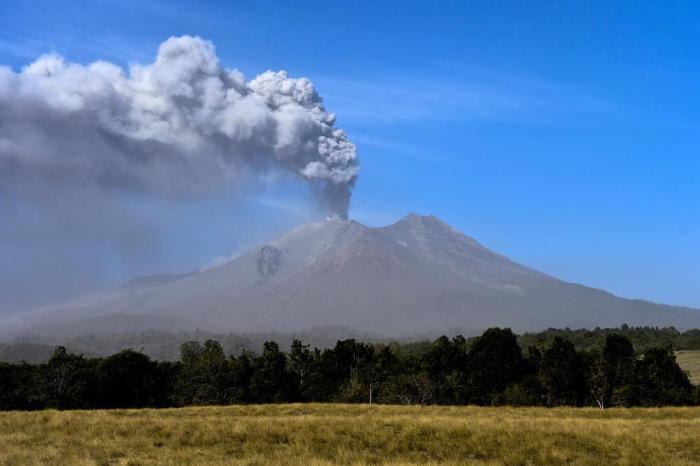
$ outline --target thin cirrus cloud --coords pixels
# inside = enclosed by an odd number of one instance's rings
[[[464,120],[504,122],[549,123],[565,115],[572,117],[584,114],[595,114],[612,111],[611,105],[602,99],[582,93],[566,86],[542,80],[523,78],[495,72],[458,69],[446,76],[417,76],[411,77],[388,74],[379,79],[323,77],[314,78],[317,85],[323,92],[325,100],[342,118],[343,122],[397,124],[408,122]]]

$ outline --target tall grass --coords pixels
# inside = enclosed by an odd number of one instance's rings
[[[687,465],[700,463],[700,408],[624,409],[598,410],[594,409],[540,408],[413,407],[322,404],[291,404],[147,410],[0,412],[0,464],[249,464],[254,465],[287,464],[321,465],[326,464],[474,464],[487,465],[566,464]]]
[[[688,372],[691,383],[696,385],[700,385],[700,350],[682,350],[676,352],[677,363],[682,369]]]

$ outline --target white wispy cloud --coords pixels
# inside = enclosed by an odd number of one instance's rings
[[[346,78],[330,77],[316,77],[315,81],[324,94],[326,102],[336,111],[342,121],[389,124],[403,122],[431,120],[435,121],[466,120],[547,122],[567,116],[605,112],[610,111],[611,105],[603,100],[564,85],[542,80],[479,70],[454,69],[447,73],[409,76],[401,73],[384,73],[379,77]]]
[[[411,142],[406,139],[400,139],[388,137],[383,135],[379,132],[376,134],[352,132],[352,137],[353,141],[363,152],[369,148],[374,148],[379,150],[382,154],[397,155],[423,161],[441,161],[446,158],[440,153],[436,153],[434,149],[427,150],[423,145]]]

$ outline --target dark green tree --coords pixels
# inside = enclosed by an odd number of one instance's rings
[[[635,366],[633,403],[643,406],[683,405],[693,403],[693,387],[689,380],[687,375],[678,365],[673,351],[669,348],[651,348],[645,351]]]
[[[245,350],[236,358],[232,356],[229,363],[231,367],[231,403],[249,403],[253,401],[253,396],[251,393],[251,380],[255,370],[252,363],[256,356],[250,351]]]
[[[251,394],[255,402],[266,403],[278,403],[283,402],[296,401],[297,397],[297,380],[295,374],[287,369],[287,358],[285,354],[280,351],[276,342],[265,342],[262,354],[254,360],[254,372],[251,379],[250,386]]]
[[[42,367],[44,396],[47,407],[60,409],[87,408],[95,406],[97,397],[97,368],[100,360],[87,360],[81,355],[69,354],[64,346],[58,346],[49,361]]]
[[[472,343],[467,356],[469,402],[485,405],[498,403],[505,389],[510,385],[518,383],[522,378],[526,365],[516,337],[510,329],[491,328],[486,331]]]
[[[289,370],[295,375],[298,385],[299,394],[302,400],[306,400],[313,399],[313,392],[309,390],[309,378],[314,370],[315,362],[313,353],[309,349],[309,345],[304,345],[299,339],[294,339],[292,343],[289,358]]]
[[[542,358],[542,351],[536,347],[532,346],[528,348],[527,355],[524,359],[524,372],[522,378],[519,382],[509,385],[505,390],[502,398],[505,404],[517,406],[535,406],[542,405],[544,400],[543,389],[538,378],[539,369]]]
[[[158,365],[147,356],[141,353],[130,350],[125,350],[104,359],[99,366],[99,403],[101,407],[110,408],[137,408],[155,405],[159,380]]]
[[[632,401],[632,385],[634,377],[636,355],[632,344],[625,336],[618,334],[611,334],[606,337],[603,351],[599,354],[595,353],[592,357],[590,369],[590,386],[592,395],[597,405],[602,408],[610,406],[628,406]]]
[[[207,340],[203,346],[196,342],[189,342],[182,345],[181,350],[182,365],[177,386],[177,398],[180,404],[212,405],[219,404],[227,404],[231,402],[231,370],[227,359],[220,344],[212,340]]]
[[[436,402],[442,404],[459,404],[467,401],[468,397],[465,391],[467,364],[467,342],[460,334],[451,340],[444,336],[439,337],[422,357],[422,368],[429,376],[434,390],[433,397]]]
[[[568,405],[581,405],[586,397],[586,385],[582,362],[572,343],[560,337],[555,337],[551,344],[543,353],[540,365],[538,378],[543,390],[544,401],[547,406]]]
[[[0,363],[0,410],[26,410],[39,409],[45,407],[45,400],[42,392],[43,384],[40,371],[38,366],[25,363],[15,364]]]
[[[321,352],[317,350],[314,353],[314,369],[305,385],[305,392],[319,401],[330,401],[348,396],[348,388],[350,383],[355,384],[357,390],[362,390],[358,385],[361,374],[357,373],[363,367],[372,362],[375,356],[375,349],[369,344],[359,343],[353,339],[339,340],[334,348],[325,350]]]

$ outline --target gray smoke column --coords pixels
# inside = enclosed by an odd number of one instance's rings
[[[357,150],[341,129],[335,127],[335,115],[326,111],[312,83],[306,78],[292,79],[283,71],[266,71],[248,82],[239,71],[221,67],[212,43],[197,37],[171,37],[161,44],[155,62],[145,65],[131,65],[128,70],[102,60],[88,65],[69,63],[57,54],[44,55],[18,72],[0,66],[0,195],[36,194],[42,189],[49,193],[76,186],[106,190],[174,196],[185,196],[233,185],[249,176],[281,168],[309,182],[322,207],[346,219],[352,189],[358,174]]]

